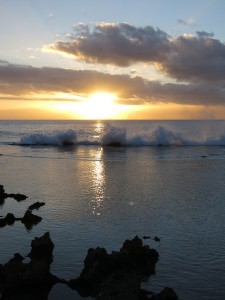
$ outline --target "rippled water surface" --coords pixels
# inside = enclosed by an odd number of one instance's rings
[[[225,269],[225,148],[223,144],[223,130],[225,123],[198,123],[178,122],[157,124],[150,122],[116,122],[112,124],[114,132],[104,123],[86,122],[18,122],[0,122],[0,182],[8,193],[24,193],[29,197],[26,201],[18,203],[12,199],[7,199],[4,205],[0,207],[0,216],[10,212],[21,218],[29,205],[37,201],[43,201],[47,204],[36,212],[43,217],[42,221],[29,232],[21,223],[17,222],[12,226],[2,228],[0,235],[0,263],[5,263],[16,252],[26,255],[29,251],[31,239],[49,230],[55,245],[52,272],[57,275],[69,279],[78,276],[83,266],[83,261],[89,248],[99,246],[106,247],[108,251],[119,250],[124,240],[139,235],[160,236],[160,242],[145,239],[145,243],[157,249],[161,257],[156,267],[156,275],[142,285],[156,293],[166,286],[174,288],[180,298],[185,300],[212,299],[225,299],[224,273]],[[34,144],[27,146],[21,145],[21,138],[34,138],[33,134],[38,134],[51,139],[72,129],[76,136],[75,144],[68,146],[64,146],[54,143],[47,145]],[[62,298],[62,292],[69,299],[79,299],[75,292],[56,286],[48,298],[56,300]],[[114,142],[115,136],[123,145],[119,147],[103,146],[101,141],[106,133]],[[158,128],[164,128],[157,131],[157,138],[151,133]],[[164,146],[155,146],[164,143]]]

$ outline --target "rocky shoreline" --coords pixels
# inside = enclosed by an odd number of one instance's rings
[[[108,254],[105,248],[90,248],[87,253],[84,263],[84,267],[80,274],[77,278],[69,280],[59,278],[50,272],[50,267],[53,260],[53,254],[54,244],[50,237],[50,233],[46,232],[43,236],[34,238],[31,242],[31,252],[25,257],[31,261],[24,263],[25,258],[18,253],[14,254],[14,257],[4,264],[0,264],[0,300],[47,300],[50,292],[53,286],[58,283],[63,283],[73,290],[75,290],[83,297],[91,296],[98,300],[142,300],[146,299],[161,300],[174,300],[179,299],[173,289],[166,287],[158,294],[154,294],[148,291],[141,289],[141,282],[153,274],[155,274],[155,266],[159,258],[158,252],[147,245],[143,245],[142,239],[136,236],[131,240],[126,240],[119,251],[115,251],[110,254]],[[10,213],[4,218],[0,218],[0,228],[5,221],[6,225],[10,225],[19,220],[25,224],[29,218],[29,223],[33,225],[37,224],[40,220],[36,223],[32,210],[40,207],[45,204],[37,202],[30,206],[26,212],[23,218],[16,218]],[[7,198],[9,194],[5,193],[4,187],[0,184],[0,201]],[[159,241],[159,237],[154,237],[155,241]],[[21,195],[27,198],[25,195]]]

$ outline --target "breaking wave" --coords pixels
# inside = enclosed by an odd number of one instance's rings
[[[225,146],[225,133],[219,134],[206,133],[201,136],[192,135],[178,131],[174,129],[169,129],[162,126],[157,126],[151,129],[146,132],[136,133],[131,132],[125,128],[121,127],[106,126],[99,135],[96,136],[94,131],[91,133],[86,134],[82,132],[77,132],[71,129],[64,132],[58,132],[53,134],[41,133],[28,135],[21,138],[19,145],[37,145],[56,146],[79,145],[86,145],[119,146],[133,147],[144,146]]]
[[[39,145],[54,146],[58,146],[75,145],[76,143],[76,133],[74,130],[70,129],[65,132],[61,132],[54,134],[43,134],[45,133],[39,134],[32,134],[28,136],[22,137],[19,143],[21,145]]]

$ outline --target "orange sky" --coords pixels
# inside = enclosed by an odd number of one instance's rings
[[[1,40],[0,63],[0,119],[162,119],[224,119],[225,115],[225,45],[224,41],[225,33],[223,29],[225,2],[220,0],[214,6],[214,1],[204,0],[204,7],[201,0],[191,0],[187,2],[174,0],[143,1],[141,7],[139,2],[121,1],[117,0],[109,2],[100,1],[90,6],[90,0],[84,0],[78,3],[71,0],[66,0],[67,6],[59,1],[51,2],[33,0],[21,2],[12,0],[4,3],[0,11],[0,28]]]

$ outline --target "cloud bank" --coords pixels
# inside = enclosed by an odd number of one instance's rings
[[[58,93],[76,95],[79,102],[79,97],[85,97],[97,91],[111,92],[118,95],[118,104],[146,104],[169,103],[191,105],[225,105],[225,44],[214,37],[213,33],[199,31],[194,35],[183,35],[173,38],[163,31],[150,26],[142,27],[136,27],[125,23],[115,24],[102,23],[97,25],[81,24],[74,26],[74,34],[67,34],[66,41],[59,41],[46,47],[50,50],[71,55],[77,59],[90,63],[112,65],[125,67],[144,62],[145,66],[152,65],[164,74],[176,80],[172,83],[164,83],[154,80],[148,80],[138,76],[135,69],[128,75],[118,75],[88,70],[77,70],[45,67],[39,68],[26,65],[11,64],[5,60],[0,60],[0,99],[36,99],[38,95],[46,95],[46,100],[56,98]]]
[[[0,91],[1,99],[28,99],[32,99],[32,95],[46,94],[46,101],[49,94],[66,93],[76,95],[85,96],[97,91],[101,91],[117,93],[118,97],[118,103],[123,104],[128,104],[163,103],[189,104],[194,105],[225,105],[225,85],[221,82],[211,85],[204,82],[184,84],[180,83],[171,83],[163,84],[157,81],[151,81],[138,77],[131,77],[128,75],[111,75],[95,71],[83,70],[77,70],[54,68],[46,67],[40,68],[29,66],[11,64],[5,62],[0,65]]]
[[[223,82],[225,74],[225,44],[217,39],[213,38],[213,33],[201,32],[197,32],[195,36],[186,34],[173,38],[163,31],[150,26],[142,27],[137,27],[124,23],[117,24],[107,23],[93,25],[85,24],[74,26],[74,33],[69,35],[65,41],[59,41],[53,44],[46,46],[49,50],[72,55],[77,59],[90,63],[109,64],[122,67],[132,65],[136,63],[142,63],[155,65],[162,72],[179,81],[194,82],[199,81],[203,83],[210,82]]]

